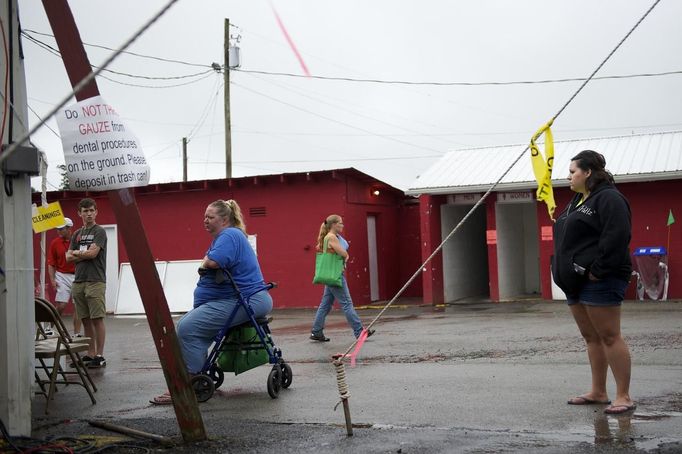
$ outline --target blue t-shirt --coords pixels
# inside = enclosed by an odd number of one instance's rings
[[[349,243],[339,234],[337,234],[337,237],[339,241],[342,248],[347,251],[349,247]]]
[[[214,239],[206,253],[208,258],[218,263],[221,268],[229,270],[242,295],[248,295],[265,283],[255,254],[246,236],[240,229],[230,227],[221,231]],[[225,274],[225,281],[220,283],[216,282],[216,270],[208,270],[200,277],[194,293],[194,308],[206,302],[215,300],[236,298],[236,291]]]

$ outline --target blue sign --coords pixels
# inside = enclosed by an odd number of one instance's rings
[[[657,255],[668,255],[665,247],[659,246],[661,247],[645,247],[637,248],[633,254],[634,256]]]

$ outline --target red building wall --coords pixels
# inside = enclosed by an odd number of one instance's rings
[[[135,189],[136,197],[154,259],[162,261],[201,259],[212,239],[203,229],[203,215],[207,205],[217,199],[235,199],[242,208],[248,232],[257,235],[258,257],[266,280],[278,282],[278,288],[272,292],[277,308],[316,307],[323,288],[312,284],[315,256],[315,242],[321,224],[328,214],[339,214],[344,218],[345,236],[351,245],[349,251],[351,258],[347,271],[349,286],[355,305],[370,304],[367,228],[367,214],[376,216],[378,266],[380,299],[390,299],[403,284],[405,270],[419,265],[418,239],[414,239],[415,226],[419,223],[417,211],[409,208],[402,192],[353,169],[335,171],[304,173],[156,185]],[[82,225],[76,210],[78,201],[87,195],[77,192],[56,192],[48,194],[48,202],[59,200],[66,215],[74,220],[75,227]],[[98,224],[116,224],[106,196],[94,193],[87,194],[98,202]],[[128,262],[128,255],[119,236],[119,262]],[[413,284],[404,296],[421,296],[421,286]],[[35,262],[39,267],[40,259],[39,235],[35,235]],[[403,249],[400,244],[404,241],[417,243]],[[55,232],[49,232],[48,242],[55,237]],[[380,191],[378,195],[371,193],[376,189]],[[39,203],[37,195],[34,202]]]

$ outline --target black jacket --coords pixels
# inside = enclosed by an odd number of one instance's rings
[[[577,193],[566,208],[557,219],[553,229],[554,243],[554,254],[552,265],[554,281],[569,297],[578,295],[590,272],[597,278],[615,277],[629,282],[632,269],[629,248],[631,236],[631,213],[629,205],[624,196],[612,184],[604,183],[596,187],[582,205],[576,206],[582,195]],[[575,265],[585,268],[584,274],[578,274]]]

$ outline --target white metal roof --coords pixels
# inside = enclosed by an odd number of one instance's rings
[[[555,156],[553,170],[553,186],[567,186],[567,178],[570,159],[582,150],[591,149],[603,154],[606,160],[606,167],[614,176],[617,183],[640,181],[649,181],[682,178],[682,131],[601,138],[594,138],[555,142]],[[424,194],[447,194],[486,191],[503,173],[522,152],[527,145],[507,145],[503,146],[457,150],[450,152],[445,155],[412,183],[406,193],[411,195]],[[533,189],[537,187],[532,168],[529,150],[524,155],[501,181],[496,189],[501,191]],[[544,151],[544,144],[539,148]]]

